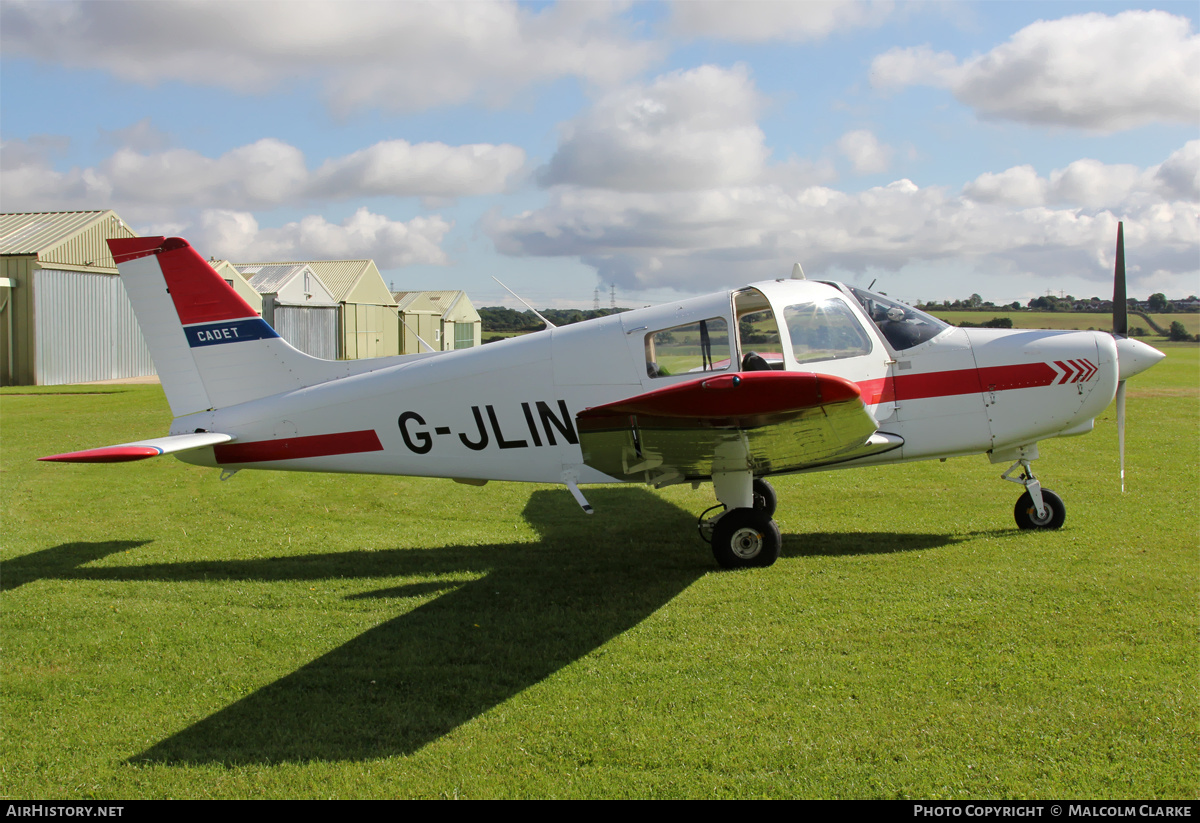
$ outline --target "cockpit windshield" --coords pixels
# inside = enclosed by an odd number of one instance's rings
[[[900,351],[914,347],[935,337],[950,327],[948,324],[930,315],[887,297],[865,290],[846,286],[848,290],[858,301],[866,313],[877,326],[893,349]]]

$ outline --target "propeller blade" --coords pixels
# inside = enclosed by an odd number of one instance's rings
[[[1119,447],[1121,492],[1125,493],[1125,403],[1126,381],[1119,381],[1116,395],[1116,407]]]
[[[1127,312],[1128,308],[1126,288],[1125,258],[1123,236],[1123,222],[1118,222],[1118,230],[1114,279],[1113,308],[1113,335],[1128,336],[1128,319]]]

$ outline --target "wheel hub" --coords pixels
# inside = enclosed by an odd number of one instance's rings
[[[756,529],[746,527],[737,530],[733,535],[731,541],[731,550],[739,558],[748,560],[758,555],[763,546],[763,535]]]
[[[1037,512],[1036,506],[1031,506],[1027,511],[1028,517],[1033,523],[1039,526],[1043,526],[1047,524],[1052,520],[1054,515],[1053,510],[1050,505],[1043,502],[1044,516],[1039,516]]]

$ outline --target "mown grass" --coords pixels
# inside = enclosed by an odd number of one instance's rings
[[[712,502],[710,489],[590,489],[597,514],[587,518],[560,488],[494,484],[479,489],[436,480],[244,472],[222,483],[215,472],[168,460],[112,466],[42,465],[35,456],[160,434],[170,417],[158,387],[16,389],[0,395],[3,549],[0,555],[0,789],[7,797],[1160,797],[1195,798],[1200,787],[1197,619],[1200,567],[1197,479],[1200,358],[1195,345],[1168,348],[1169,359],[1129,384],[1128,493],[1120,494],[1112,409],[1089,436],[1044,442],[1037,470],[1068,505],[1067,526],[1054,534],[1018,533],[1010,515],[1018,491],[985,458],[779,478],[784,555],[771,569],[721,574],[692,530],[695,516]]]
[[[953,325],[958,325],[964,321],[979,325],[996,317],[1012,319],[1014,328],[1110,331],[1113,327],[1111,313],[1069,312],[1032,312],[1028,311],[1014,312],[999,308],[994,311],[976,311],[934,310],[929,313]],[[1154,321],[1163,329],[1168,329],[1173,321],[1180,321],[1191,335],[1200,334],[1200,313],[1181,312],[1168,314],[1150,314]],[[1164,337],[1153,332],[1140,317],[1131,314],[1128,319],[1130,327],[1142,326],[1151,340],[1164,340]]]

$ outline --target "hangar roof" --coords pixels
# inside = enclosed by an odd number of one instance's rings
[[[477,322],[480,318],[464,290],[432,290],[430,291],[416,291],[394,292],[393,296],[402,311],[420,300],[426,301],[447,320],[457,322]]]
[[[372,259],[353,260],[291,261],[267,261],[240,263],[234,263],[241,270],[252,267],[309,265],[338,302],[368,302],[394,306],[395,302],[388,291]]]
[[[107,269],[114,269],[110,255],[101,240],[108,237],[132,237],[137,235],[111,210],[94,211],[0,214],[0,255],[36,255],[39,261]],[[81,238],[85,233],[98,228],[103,228],[95,237]]]

